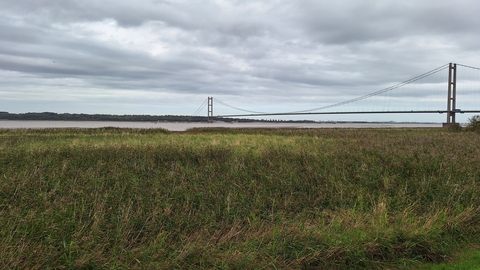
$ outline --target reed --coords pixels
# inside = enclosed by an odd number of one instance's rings
[[[0,268],[5,269],[99,269],[112,268],[125,269],[218,268],[357,269],[410,268],[420,263],[448,261],[456,250],[463,246],[480,243],[480,137],[475,132],[453,132],[437,129],[195,129],[179,133],[153,129],[147,130],[104,128],[100,129],[80,129],[0,130]]]

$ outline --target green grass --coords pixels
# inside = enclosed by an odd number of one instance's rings
[[[427,264],[417,269],[428,270],[451,270],[449,269],[458,270],[476,270],[480,269],[480,249],[476,248],[478,249],[473,250],[469,250],[456,255],[453,262],[434,264]]]
[[[438,129],[197,129],[175,134],[164,130],[104,129],[0,130],[0,269],[176,269],[201,268],[236,269],[358,269],[413,268],[428,262],[449,262],[462,247],[480,242],[480,136],[472,132],[454,132]],[[477,263],[479,258],[472,256],[471,263]]]

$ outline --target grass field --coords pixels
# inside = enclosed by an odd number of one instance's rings
[[[429,262],[448,262],[457,251],[480,244],[480,136],[473,132],[456,132],[440,129],[198,129],[180,133],[152,129],[147,130],[105,128],[101,129],[78,129],[0,130],[0,269],[190,269],[205,268],[228,269],[367,269],[414,268]]]

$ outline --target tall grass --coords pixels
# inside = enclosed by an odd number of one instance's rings
[[[54,269],[219,268],[365,269],[410,267],[419,262],[441,262],[449,259],[452,251],[464,245],[480,243],[480,137],[473,132],[454,133],[441,130],[297,129],[292,130],[252,129],[195,129],[182,133],[172,133],[162,130],[107,129],[0,130],[0,268]]]

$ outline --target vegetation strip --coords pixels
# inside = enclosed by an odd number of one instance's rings
[[[358,269],[409,268],[425,262],[444,262],[450,259],[453,251],[464,245],[480,244],[480,138],[479,133],[438,129],[195,129],[180,134],[157,129],[140,130],[132,129],[101,128],[89,129],[0,130],[0,269],[43,269],[166,268],[225,268]]]

